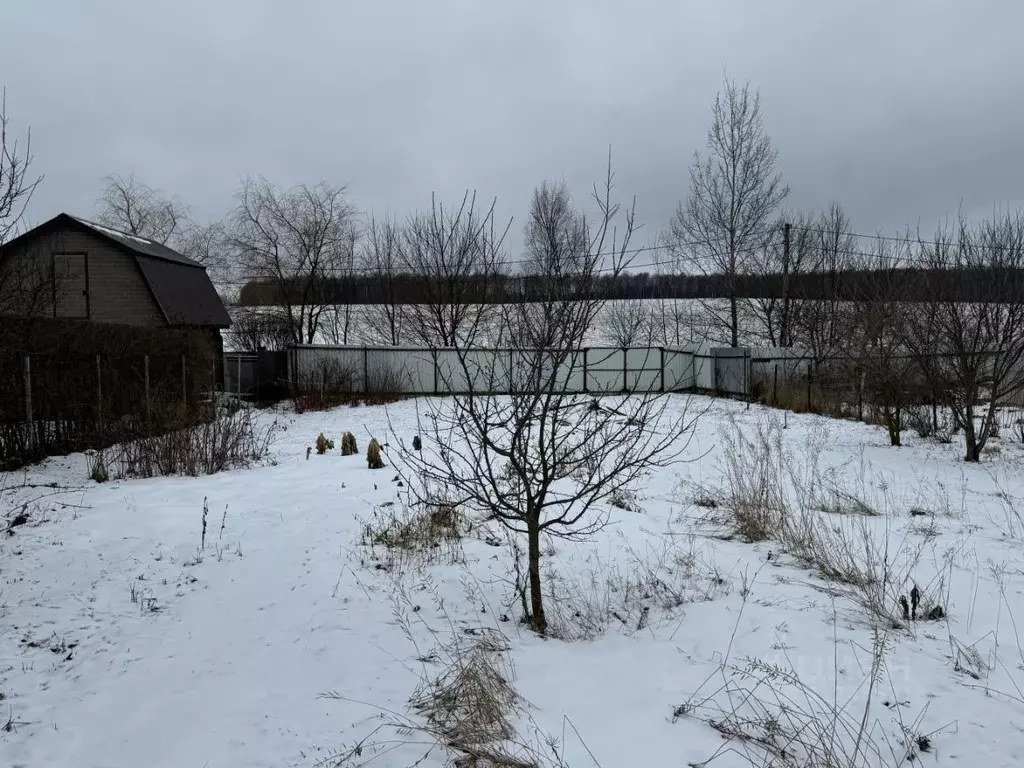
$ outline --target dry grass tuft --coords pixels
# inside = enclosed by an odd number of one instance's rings
[[[370,559],[378,570],[405,572],[429,565],[449,565],[463,562],[462,538],[468,533],[469,523],[455,507],[447,504],[397,505],[376,507],[370,520],[363,523],[361,545],[369,549]]]
[[[381,447],[376,438],[372,438],[368,446],[367,455],[368,468],[372,470],[377,469],[381,469],[385,467],[381,454]]]

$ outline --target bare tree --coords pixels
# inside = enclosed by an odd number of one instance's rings
[[[349,245],[337,267],[336,274],[331,283],[334,287],[329,303],[324,307],[320,322],[323,339],[327,344],[348,345],[355,340],[359,327],[353,308],[354,289],[358,282],[356,258],[356,253],[359,236],[354,223],[349,232]]]
[[[287,317],[279,307],[235,307],[232,312],[232,325],[227,333],[232,342],[232,346],[239,351],[253,353],[265,350],[277,351],[285,349],[292,342],[291,329]]]
[[[965,461],[979,462],[984,447],[996,428],[997,408],[1006,397],[1019,393],[1024,385],[1024,267],[1024,216],[1019,212],[996,215],[973,229],[962,215],[953,229],[941,228],[932,242],[920,242],[921,260],[926,266],[926,300],[915,309],[908,339],[933,387],[965,436]]]
[[[813,268],[816,255],[817,234],[813,221],[798,212],[779,221],[774,229],[778,234],[767,240],[756,254],[751,263],[753,273],[762,277],[766,284],[762,295],[750,298],[745,302],[747,310],[759,327],[764,338],[771,346],[788,347],[793,345],[795,332],[803,305],[796,294],[793,278]]]
[[[42,176],[33,177],[30,170],[34,157],[32,152],[31,129],[27,131],[24,144],[20,147],[18,140],[13,138],[9,132],[10,125],[6,105],[6,89],[0,92],[0,245],[7,241],[18,228],[33,194],[42,180]]]
[[[854,306],[848,301],[841,301],[839,286],[842,275],[857,267],[861,259],[855,238],[850,233],[850,220],[841,205],[834,202],[818,218],[815,235],[816,241],[813,262],[807,269],[820,279],[820,296],[802,301],[794,322],[794,341],[808,350],[814,366],[822,364],[831,357],[841,357],[845,355],[842,348],[848,342],[847,331],[853,319]]]
[[[844,378],[854,377],[862,394],[877,411],[888,433],[891,445],[900,447],[905,411],[919,392],[920,371],[913,362],[907,342],[908,314],[915,309],[906,303],[904,274],[912,259],[910,238],[895,240],[879,237],[874,241],[873,252],[865,255],[859,262],[863,277],[858,283],[859,293],[851,304],[850,320],[843,329],[844,341],[835,348],[842,350],[845,365]]]
[[[322,183],[313,186],[303,185],[290,189],[282,189],[265,180],[247,179],[236,196],[237,204],[226,227],[226,241],[246,279],[262,281],[272,286],[288,323],[292,343],[300,344],[316,342],[321,322],[331,302],[336,279],[352,267],[356,210],[348,200],[346,188]]]
[[[126,177],[114,174],[105,178],[103,190],[97,202],[97,217],[100,223],[127,233],[173,247],[172,242],[191,225],[190,213],[187,206],[136,180],[132,174]]]
[[[505,267],[504,240],[511,222],[500,229],[496,224],[494,202],[486,209],[478,207],[475,196],[467,193],[457,207],[447,208],[434,197],[429,212],[412,215],[404,228],[400,251],[402,270],[417,277],[423,292],[419,301],[406,307],[410,333],[419,341],[431,347],[454,347],[462,343],[467,335],[477,339],[493,318],[493,308],[488,302],[488,294]]]
[[[0,315],[37,315],[46,307],[52,309],[55,281],[50,253],[44,246],[30,257],[5,253],[4,244],[17,235],[27,206],[43,177],[34,175],[30,170],[33,161],[31,131],[27,130],[25,140],[22,144],[10,134],[10,121],[6,106],[6,89],[0,93]]]
[[[512,349],[506,365],[503,352],[492,356],[493,365],[480,365],[480,350],[463,346],[456,336],[458,364],[451,377],[471,392],[434,403],[425,424],[431,449],[407,454],[410,468],[416,470],[425,487],[443,485],[453,499],[526,538],[528,561],[526,583],[517,585],[531,628],[543,634],[547,629],[540,565],[541,536],[581,537],[600,528],[608,518],[607,500],[627,489],[651,468],[668,464],[685,448],[686,408],[670,414],[668,399],[659,395],[612,396],[598,400],[577,394],[584,338],[604,303],[597,284],[599,271],[620,274],[628,262],[628,245],[634,230],[633,208],[623,211],[611,201],[612,178],[609,172],[603,193],[594,192],[599,212],[593,222],[577,211],[565,186],[544,184],[535,191],[525,232],[526,262],[535,282],[536,304],[514,303],[502,310]],[[620,239],[616,241],[613,224],[621,215],[625,218]],[[508,397],[494,397],[490,392],[508,390]]]
[[[708,136],[706,155],[696,154],[690,173],[691,187],[689,196],[677,209],[666,238],[681,266],[689,266],[703,273],[721,276],[728,305],[727,315],[723,317],[713,303],[707,302],[708,310],[729,333],[732,347],[739,344],[740,327],[737,277],[749,269],[752,257],[762,249],[772,229],[774,212],[790,191],[776,171],[777,153],[763,127],[759,94],[751,92],[749,84],[740,85],[728,79],[713,106],[712,124]]]
[[[380,302],[364,307],[366,332],[369,338],[375,342],[395,346],[402,343],[405,330],[405,307],[399,299],[400,286],[406,282],[402,273],[402,230],[394,218],[388,215],[378,218],[371,214],[366,227],[359,255],[359,267],[365,273],[368,283],[380,298]]]
[[[641,299],[628,299],[608,302],[598,317],[598,326],[604,343],[623,348],[647,346],[654,344],[657,336],[656,325],[657,320],[652,306]]]

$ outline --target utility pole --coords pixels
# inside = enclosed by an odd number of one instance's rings
[[[782,276],[782,318],[779,343],[783,347],[791,346],[790,311],[789,279],[791,243],[791,225],[788,221],[783,223],[783,253]]]

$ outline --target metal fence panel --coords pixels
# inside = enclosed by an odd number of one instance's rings
[[[591,348],[587,350],[586,362],[587,374],[586,381],[587,391],[597,393],[623,392],[626,384],[625,363],[625,351],[620,348]]]
[[[294,386],[321,386],[334,380],[350,380],[352,391],[392,391],[410,394],[502,394],[543,386],[553,374],[557,391],[599,394],[603,393],[677,391],[691,389],[743,396],[750,394],[753,380],[778,367],[780,376],[806,373],[807,361],[799,351],[764,348],[711,348],[694,345],[678,349],[651,347],[625,348],[588,348],[565,356],[544,350],[476,349],[467,350],[390,347],[299,346],[291,348],[289,376]],[[228,371],[229,388],[236,386],[237,366],[235,372]],[[246,387],[246,374],[243,369],[241,386]]]

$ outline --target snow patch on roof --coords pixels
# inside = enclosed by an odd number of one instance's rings
[[[107,235],[129,239],[143,244],[150,245],[155,244],[155,241],[133,235],[117,230],[106,227],[85,219],[78,219],[78,221],[87,226]]]

